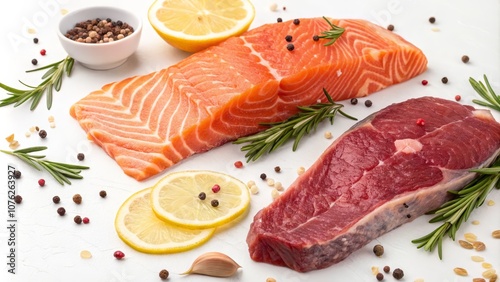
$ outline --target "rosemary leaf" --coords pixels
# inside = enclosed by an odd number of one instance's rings
[[[323,45],[325,46],[329,46],[333,44],[343,33],[345,30],[344,28],[337,26],[333,24],[325,17],[322,18],[325,19],[330,26],[332,28],[328,31],[325,31],[321,33],[324,35],[320,36],[318,37],[320,38],[329,39],[331,40]]]
[[[483,75],[484,81],[484,85],[482,81],[477,81],[470,76],[469,81],[473,89],[481,96],[483,100],[473,99],[472,101],[477,104],[483,106],[488,107],[495,110],[500,111],[500,95],[496,95],[489,82],[486,75]]]

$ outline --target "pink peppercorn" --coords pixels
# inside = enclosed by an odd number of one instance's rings
[[[46,55],[46,50],[44,49],[43,48],[40,52],[40,53],[42,56]]]
[[[455,98],[455,99],[457,102],[461,100],[461,96],[460,95],[456,95]]]
[[[216,193],[220,191],[221,187],[217,184],[215,184],[214,186],[213,184],[212,190],[215,194]]]
[[[422,82],[422,86],[423,84],[424,86],[428,84],[428,81],[426,80],[422,80],[421,84]]]
[[[123,252],[119,251],[115,251],[113,255],[116,259],[120,260],[124,258],[125,256],[125,254]]]
[[[84,224],[88,224],[89,222],[89,218],[88,217],[84,217],[82,221]]]
[[[418,118],[416,122],[416,124],[421,126],[425,125],[425,123],[424,119],[420,118]]]
[[[236,161],[234,164],[235,167],[238,168],[242,168],[243,167],[243,163],[240,161]]]
[[[39,179],[38,182],[39,186],[43,187],[45,184],[45,180],[43,179]]]

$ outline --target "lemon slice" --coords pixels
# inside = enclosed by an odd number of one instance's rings
[[[115,218],[115,228],[118,235],[126,244],[139,251],[147,253],[171,253],[185,251],[196,247],[204,243],[211,238],[215,230],[214,228],[210,229],[198,230],[181,228],[165,222],[157,217],[151,207],[150,202],[151,188],[146,188],[130,196],[119,208]]]
[[[204,170],[190,170],[170,173],[153,186],[151,194],[152,207],[157,216],[162,219],[182,227],[193,229],[209,228],[221,226],[237,218],[247,210],[250,204],[250,195],[247,186],[239,180],[229,175],[217,172]],[[211,189],[217,184],[220,190],[215,192]],[[205,199],[199,197],[200,193],[204,193]],[[213,200],[217,200],[218,204],[214,207]]]
[[[218,43],[232,36],[236,36],[241,34],[247,30],[255,17],[255,12],[254,7],[249,0],[156,0],[150,7],[148,13],[148,20],[156,32],[168,43],[175,47],[188,52],[196,52]]]

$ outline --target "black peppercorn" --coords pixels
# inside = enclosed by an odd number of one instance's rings
[[[377,273],[376,278],[378,281],[382,281],[384,279],[384,275],[381,273]]]
[[[350,102],[352,105],[356,105],[358,102],[357,98],[352,98],[350,101]]]
[[[393,271],[393,277],[398,280],[402,279],[404,277],[404,273],[401,269],[397,268]]]
[[[82,196],[79,194],[75,194],[73,197],[73,201],[77,204],[81,204],[82,200]]]
[[[52,199],[55,204],[58,204],[60,201],[60,197],[58,196],[54,196]]]
[[[293,22],[295,25],[299,25],[300,24],[300,20],[298,19],[294,19]]]
[[[468,63],[469,61],[469,57],[467,55],[463,55],[461,59],[463,63]]]
[[[65,212],[65,208],[61,207],[60,206],[57,210],[57,212],[60,216],[64,216],[66,211]]]
[[[168,278],[169,277],[169,273],[166,269],[162,269],[159,273],[159,277],[164,280]]]
[[[81,216],[77,215],[74,217],[74,221],[76,224],[80,224],[82,223],[82,219]]]
[[[279,23],[283,21],[282,18],[277,18],[277,22]]]
[[[280,166],[276,166],[275,168],[274,166],[274,171],[278,173],[282,170],[281,169]]]
[[[108,22],[112,22],[112,19],[111,18],[107,18],[106,21]]]
[[[86,156],[82,153],[78,153],[77,155],[77,159],[80,161],[83,161],[85,157]]]
[[[32,59],[31,62],[33,65],[37,65],[38,62],[37,59]]]
[[[313,38],[314,41],[319,41],[319,39],[320,39],[318,35],[314,35]]]
[[[213,207],[217,207],[219,205],[219,201],[217,199],[213,199],[211,202],[211,204]]]
[[[387,26],[387,28],[389,31],[393,31],[394,29],[394,25],[391,24]]]
[[[383,270],[385,273],[389,273],[390,271],[390,267],[389,266],[385,266],[384,265]]]
[[[266,180],[267,176],[265,173],[262,173],[260,176],[260,177],[262,180]]]
[[[292,51],[294,50],[294,45],[290,43],[288,44],[287,44],[286,48],[287,46],[287,50]]]
[[[287,35],[286,34],[285,39],[287,42],[291,42],[292,40],[292,36],[291,35]]]
[[[447,77],[443,77],[441,80],[443,84],[449,83],[448,82],[448,78]]]
[[[18,179],[21,178],[21,172],[18,170],[14,170],[14,178]]]
[[[101,190],[99,193],[100,197],[105,198],[107,196],[107,192],[105,190]]]
[[[378,244],[374,246],[373,251],[376,256],[382,256],[384,253],[384,247],[382,245]]]
[[[39,39],[37,38],[33,38],[33,41],[36,45],[39,41]]]
[[[371,107],[372,105],[372,101],[370,100],[366,100],[364,104],[365,104],[366,107]]]
[[[198,196],[199,199],[201,200],[205,200],[206,198],[206,193],[204,192],[200,192]]]
[[[430,23],[435,23],[436,20],[435,17],[430,17],[429,20]]]
[[[47,134],[48,133],[44,130],[40,130],[39,132],[39,136],[43,139],[46,138]]]
[[[20,195],[16,195],[14,198],[14,200],[16,204],[20,204],[22,201],[22,197]]]

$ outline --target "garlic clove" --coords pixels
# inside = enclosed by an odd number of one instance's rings
[[[210,276],[217,277],[229,277],[235,274],[241,266],[236,263],[233,259],[226,255],[222,253],[216,252],[209,252],[199,256],[192,264],[190,269],[181,274],[197,274]]]

